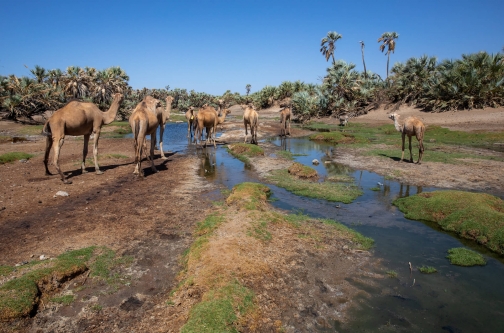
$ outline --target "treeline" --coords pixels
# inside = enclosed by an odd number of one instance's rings
[[[253,103],[258,109],[287,104],[292,105],[295,116],[301,121],[316,117],[345,114],[352,115],[363,114],[382,105],[395,108],[405,104],[436,112],[455,110],[504,106],[504,56],[500,52],[494,55],[483,52],[473,54],[463,55],[461,59],[439,61],[434,57],[425,56],[409,59],[404,63],[397,63],[392,67],[390,75],[384,81],[380,76],[369,71],[363,72],[357,71],[354,64],[335,60],[327,70],[321,84],[307,84],[300,81],[292,82],[286,81],[277,86],[267,86],[249,95],[250,85],[246,85],[247,95],[229,91],[220,96],[178,88],[146,89],[134,90],[128,85],[129,77],[120,67],[113,67],[100,71],[93,68],[68,67],[66,71],[56,70],[47,71],[38,66],[31,70],[33,77],[0,76],[0,111],[10,119],[24,120],[48,110],[57,110],[73,98],[96,103],[101,109],[106,110],[111,102],[113,94],[117,92],[123,93],[125,97],[118,115],[125,119],[140,100],[147,95],[151,95],[163,101],[169,95],[174,97],[173,108],[184,112],[191,106],[199,107],[204,104],[217,105],[217,99],[224,99],[227,106],[236,104]]]

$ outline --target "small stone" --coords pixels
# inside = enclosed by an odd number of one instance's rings
[[[312,164],[317,165],[319,164],[319,161],[316,159],[315,158],[312,162]]]
[[[49,258],[44,255],[42,255],[38,258],[41,260],[45,260]]]
[[[26,159],[22,159],[18,161],[22,163],[26,163],[29,161]]]
[[[58,191],[55,195],[54,197],[59,196],[61,196],[66,197],[70,195],[66,192],[64,191]]]

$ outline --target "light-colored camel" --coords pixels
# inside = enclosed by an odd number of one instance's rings
[[[284,136],[288,135],[286,134],[291,135],[290,130],[290,123],[292,114],[291,109],[290,107],[286,107],[280,111],[281,121],[280,119],[281,125],[281,131],[280,136],[284,135]]]
[[[100,169],[97,161],[99,136],[100,136],[101,127],[110,123],[115,120],[116,115],[123,97],[121,93],[116,93],[113,98],[113,101],[108,111],[102,112],[95,104],[86,102],[73,101],[69,103],[62,108],[53,113],[50,119],[46,122],[41,134],[47,136],[46,141],[46,147],[44,161],[46,175],[52,175],[48,169],[48,160],[52,144],[56,143],[54,149],[54,157],[53,162],[64,183],[71,184],[65,177],[59,166],[58,161],[61,148],[64,142],[65,135],[79,136],[83,134],[84,138],[83,156],[81,167],[82,173],[86,173],[85,166],[85,162],[88,150],[88,145],[91,134],[94,134],[94,140],[93,153],[95,168],[95,172],[99,175],[103,173]]]
[[[193,125],[195,122],[196,115],[194,113],[195,107],[191,106],[185,114],[185,117],[187,121],[188,127],[187,132],[187,136],[188,138],[194,136]]]
[[[150,135],[151,139],[150,152],[151,167],[154,172],[158,172],[154,164],[154,151],[156,144],[156,131],[159,124],[156,112],[156,108],[160,103],[160,101],[151,96],[146,96],[136,107],[130,116],[129,121],[134,137],[135,161],[135,168],[133,173],[142,177],[143,173],[141,169],[142,151],[145,145],[146,136]]]
[[[159,144],[160,148],[161,156],[162,159],[166,159],[168,158],[164,155],[163,148],[163,137],[166,124],[170,117],[172,105],[172,103],[174,99],[172,96],[167,96],[165,100],[166,100],[166,108],[164,109],[160,108],[156,108],[156,114],[158,122],[160,129],[160,140]]]
[[[224,122],[225,118],[231,111],[228,109],[224,109],[221,116],[219,117],[216,110],[212,107],[207,107],[199,110],[197,119],[198,127],[196,135],[200,137],[200,143],[201,145],[203,128],[206,128],[207,137],[205,143],[206,148],[207,143],[212,141],[212,136],[214,136],[213,139],[214,147],[216,147],[216,139],[215,141],[217,126],[218,124],[222,124]]]
[[[415,117],[410,116],[406,118],[401,125],[399,121],[400,115],[395,113],[389,115],[390,119],[394,121],[395,128],[402,134],[402,153],[400,161],[402,161],[404,157],[405,141],[405,136],[407,135],[409,140],[410,162],[413,163],[413,159],[411,141],[412,136],[416,136],[419,143],[419,157],[417,163],[421,164],[422,157],[424,150],[423,140],[425,131],[425,127],[421,120]]]
[[[250,127],[251,139],[251,144],[257,144],[257,139],[258,117],[258,113],[253,107],[245,105],[242,105],[242,108],[244,108],[243,120],[245,129],[245,135],[244,144],[245,142],[246,144],[248,132],[247,134],[247,128]]]
[[[349,119],[348,115],[340,115],[339,117],[340,125],[342,126],[346,126],[348,123],[348,119]]]

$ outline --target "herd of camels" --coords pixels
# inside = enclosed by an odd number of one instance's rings
[[[46,175],[52,175],[48,168],[48,163],[50,151],[54,144],[53,163],[63,182],[67,184],[72,184],[64,175],[58,163],[60,152],[66,135],[77,136],[84,136],[83,156],[81,166],[82,173],[86,173],[85,162],[88,151],[89,138],[94,134],[93,155],[96,175],[102,174],[97,161],[99,136],[102,126],[112,123],[116,117],[123,95],[117,92],[113,97],[113,101],[108,111],[103,112],[95,104],[88,102],[72,101],[53,113],[42,129],[42,135],[46,136],[46,145],[44,161]],[[149,158],[153,172],[157,172],[154,162],[154,152],[156,145],[156,133],[158,126],[160,130],[160,150],[162,159],[166,159],[163,149],[163,137],[165,126],[170,117],[173,99],[171,96],[166,97],[166,107],[163,109],[159,100],[151,96],[146,96],[136,107],[128,120],[134,136],[135,164],[134,175],[143,176],[143,172],[141,168],[142,152],[147,152],[146,137],[151,134]],[[231,111],[224,107],[224,100],[218,100],[218,110],[206,104],[195,113],[196,108],[190,107],[185,115],[188,126],[188,137],[199,141],[202,146],[203,130],[206,129],[206,137],[205,146],[213,141],[214,148],[216,145],[217,126],[223,123],[226,117]],[[399,122],[400,115],[393,113],[388,116],[393,120],[396,130],[402,134],[402,155],[400,161],[404,159],[405,135],[409,137],[410,162],[413,162],[411,142],[412,135],[416,137],[419,143],[419,157],[417,163],[420,164],[424,150],[423,141],[425,127],[421,120],[415,117],[407,117],[403,123]],[[250,144],[257,144],[258,113],[253,105],[240,105],[244,110],[243,119],[245,130],[245,144],[247,141],[249,129],[251,136]],[[280,136],[290,135],[290,123],[292,116],[291,106],[286,106],[280,112],[280,119],[281,125]],[[349,117],[345,117],[341,124],[346,125]]]

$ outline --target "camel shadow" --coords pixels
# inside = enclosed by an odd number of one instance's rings
[[[167,160],[161,160],[163,161],[159,164],[155,165],[158,172],[154,172],[150,166],[150,161],[146,161],[149,163],[149,166],[147,166],[142,170],[144,176],[140,178],[144,178],[149,176],[154,175],[159,172],[169,170],[167,164],[172,161]]]
[[[401,161],[399,157],[391,156],[381,153],[377,155],[388,158],[393,160],[397,162]],[[404,159],[403,161],[409,163],[413,163],[409,161],[410,160]]]
[[[112,170],[119,167],[129,165],[134,163],[132,162],[127,162],[125,163],[108,165],[104,166],[100,166],[100,171],[105,172],[108,170]],[[83,175],[83,174],[80,168],[70,171],[66,171],[64,174],[66,179],[68,180],[75,177]],[[95,173],[95,168],[94,166],[93,166],[86,167],[86,173]],[[58,175],[57,173],[53,173],[50,175]]]

